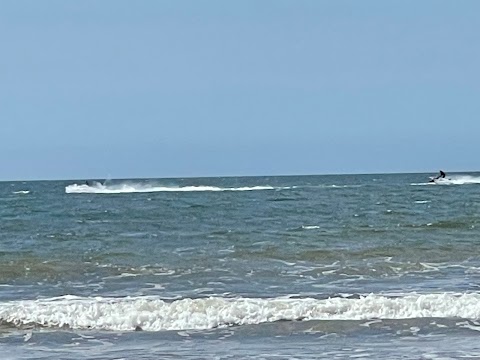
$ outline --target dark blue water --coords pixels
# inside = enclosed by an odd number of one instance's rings
[[[480,177],[475,174],[454,174],[441,184],[428,184],[428,174],[315,176],[117,180],[101,181],[0,182],[0,349],[5,359],[234,358],[271,359],[344,358],[451,358],[480,356],[480,347],[477,340],[480,316]]]

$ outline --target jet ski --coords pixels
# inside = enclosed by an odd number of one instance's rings
[[[446,178],[446,173],[441,170],[439,175],[434,177],[430,177],[429,183],[439,183],[444,182],[449,180],[451,180]]]

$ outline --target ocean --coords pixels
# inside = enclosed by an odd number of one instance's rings
[[[114,180],[99,182],[81,180],[17,182],[0,182],[0,359],[200,359],[447,359],[480,358],[480,174],[449,174],[441,184],[428,183],[428,174],[400,174]]]

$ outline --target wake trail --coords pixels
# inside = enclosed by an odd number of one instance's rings
[[[236,192],[247,191],[274,190],[284,190],[294,188],[292,187],[275,187],[267,185],[262,186],[240,187],[228,187],[206,186],[198,185],[200,186],[160,186],[140,184],[124,184],[107,185],[96,183],[94,185],[90,185],[82,184],[83,185],[74,184],[66,186],[65,192],[69,194],[75,193],[78,194],[111,194],[134,193],[170,192],[217,192],[238,191]]]
[[[421,183],[412,183],[411,185],[417,186],[430,185],[463,185],[480,184],[480,176],[460,175],[451,175],[453,176],[448,176],[445,178],[436,179],[434,182],[429,182],[429,181]]]

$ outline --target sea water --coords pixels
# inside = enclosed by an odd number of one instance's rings
[[[428,174],[252,177],[78,181],[0,182],[0,359],[267,359],[358,358],[399,359],[474,358],[480,355],[480,177],[475,174],[455,174],[438,184],[428,183]]]

